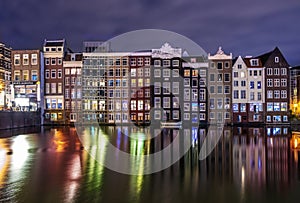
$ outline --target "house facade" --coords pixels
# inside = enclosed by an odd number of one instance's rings
[[[252,58],[244,58],[244,60],[247,66],[247,74],[248,78],[247,89],[248,94],[247,117],[248,123],[263,123],[264,121],[265,107],[265,68],[263,67],[260,59]]]
[[[242,123],[245,124],[248,122],[248,100],[249,96],[248,92],[248,73],[247,66],[244,61],[244,60],[240,55],[235,61],[232,68],[232,122],[238,124]]]
[[[81,100],[82,96],[82,79],[81,75],[82,71],[82,54],[80,53],[67,53],[64,58],[63,64],[64,80],[64,89],[63,87],[64,95],[65,119],[68,124],[76,122],[81,122],[81,110],[82,104]]]
[[[208,99],[209,111],[209,118],[208,122],[212,124],[221,123],[230,124],[232,119],[231,110],[232,103],[231,99],[232,89],[232,81],[231,83],[232,78],[231,73],[232,75],[232,53],[226,55],[220,46],[217,52],[215,55],[208,54],[208,58],[209,62],[208,83],[209,95]]]
[[[11,101],[11,66],[12,68],[11,59],[11,48],[7,46],[4,44],[0,43],[0,110],[9,108],[12,106]]]
[[[12,100],[12,109],[19,111],[36,111],[40,109],[41,95],[41,69],[43,68],[43,64],[41,62],[42,52],[39,50],[12,50],[12,61],[13,59],[12,68]]]
[[[288,124],[290,115],[289,110],[290,99],[289,82],[289,75],[290,67],[280,50],[277,47],[272,51],[255,58],[262,60],[262,64],[265,69],[265,103],[264,107],[265,111],[264,122],[268,124]]]
[[[182,65],[182,69],[180,72],[181,77],[183,78],[183,82],[180,86],[184,88],[182,94],[184,98],[183,105],[183,109],[181,106],[181,111],[183,111],[183,121],[192,121],[192,123],[207,123],[208,118],[207,97],[208,99],[207,88],[208,61],[206,57],[194,56],[188,56],[182,57],[183,60]]]
[[[184,98],[180,97],[182,89],[180,82],[181,81],[180,72],[182,68],[182,48],[175,48],[171,47],[169,43],[165,43],[161,48],[157,49],[152,49],[152,55],[151,64],[152,68],[151,75],[151,80],[153,87],[151,90],[152,100],[152,105],[154,109],[151,116],[153,122],[164,125],[168,123],[173,124],[177,124],[182,121],[182,116],[180,110],[180,105],[183,101],[188,101],[195,100],[195,103],[197,103],[198,97],[198,92],[191,92],[189,91],[185,93]]]
[[[83,53],[82,85],[82,98],[83,108],[82,110],[84,123],[94,123],[113,124],[128,123],[129,119],[129,90],[128,86],[129,78],[128,76],[129,72],[129,53],[125,52],[95,52],[91,53]]]
[[[44,124],[65,124],[64,99],[64,91],[63,93],[64,82],[63,61],[65,49],[65,40],[64,39],[60,40],[45,40],[43,45],[44,59],[44,116]]]
[[[151,95],[150,93],[151,89],[151,85],[150,81],[151,77],[151,51],[146,51],[142,52],[131,53],[129,57],[130,69],[129,75],[130,81],[129,85],[130,95],[130,105],[129,109],[130,119],[132,123],[139,125],[143,125],[150,124],[151,120],[150,118],[151,100]]]

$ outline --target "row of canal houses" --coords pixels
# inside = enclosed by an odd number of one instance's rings
[[[123,124],[134,123],[140,125],[145,125],[153,122],[176,125],[185,121],[197,124],[215,123],[236,124],[262,123],[273,124],[288,124],[290,120],[290,83],[289,76],[290,67],[281,52],[277,47],[272,51],[256,57],[249,56],[233,58],[232,54],[226,54],[220,47],[215,54],[200,53],[194,56],[190,55],[183,48],[173,47],[167,43],[154,49],[136,52],[116,52],[112,51],[109,43],[101,42],[84,42],[83,53],[74,53],[68,49],[65,40],[45,40],[42,51],[38,50],[12,50],[11,59],[12,63],[11,80],[11,107],[26,110],[35,110],[40,109],[44,124],[94,123],[113,124]]]

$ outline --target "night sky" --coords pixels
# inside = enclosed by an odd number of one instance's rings
[[[243,55],[250,55],[255,56],[272,50],[278,45],[291,66],[300,65],[300,0],[254,0],[250,1],[240,0],[136,0],[129,1],[123,0],[51,0],[47,1],[39,0],[0,0],[0,42],[5,43],[15,49],[40,49],[45,38],[50,39],[66,38],[69,47],[75,51],[82,51],[82,41],[93,40],[106,41],[113,37],[130,31],[142,29],[162,29],[172,31],[185,36],[189,38],[201,46],[206,52],[215,53],[220,45],[226,53],[232,52],[234,56]]]

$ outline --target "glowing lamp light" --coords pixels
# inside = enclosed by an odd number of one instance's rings
[[[294,148],[297,148],[298,147],[298,143],[297,139],[294,139]]]

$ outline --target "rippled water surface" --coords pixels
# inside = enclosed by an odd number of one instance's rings
[[[254,202],[299,202],[300,192],[300,168],[298,160],[300,143],[297,133],[283,127],[277,128],[258,128],[226,127],[222,130],[220,138],[211,154],[205,160],[199,161],[199,153],[206,137],[216,135],[208,132],[207,128],[189,129],[183,133],[176,129],[166,129],[154,138],[145,139],[153,132],[146,129],[138,133],[128,127],[91,127],[84,128],[78,137],[75,127],[42,128],[29,131],[0,131],[0,202],[131,202]],[[122,151],[134,155],[135,167],[142,171],[150,167],[153,162],[143,160],[141,156],[159,151],[171,145],[177,136],[181,139],[187,135],[192,147],[179,161],[162,171],[146,175],[129,175],[121,174],[105,167],[101,163],[109,157],[116,156],[116,163],[118,166],[118,154],[108,154],[107,145],[103,139]],[[142,139],[136,139],[128,137],[132,133],[146,137]],[[173,155],[181,146],[172,146],[170,150]]]

